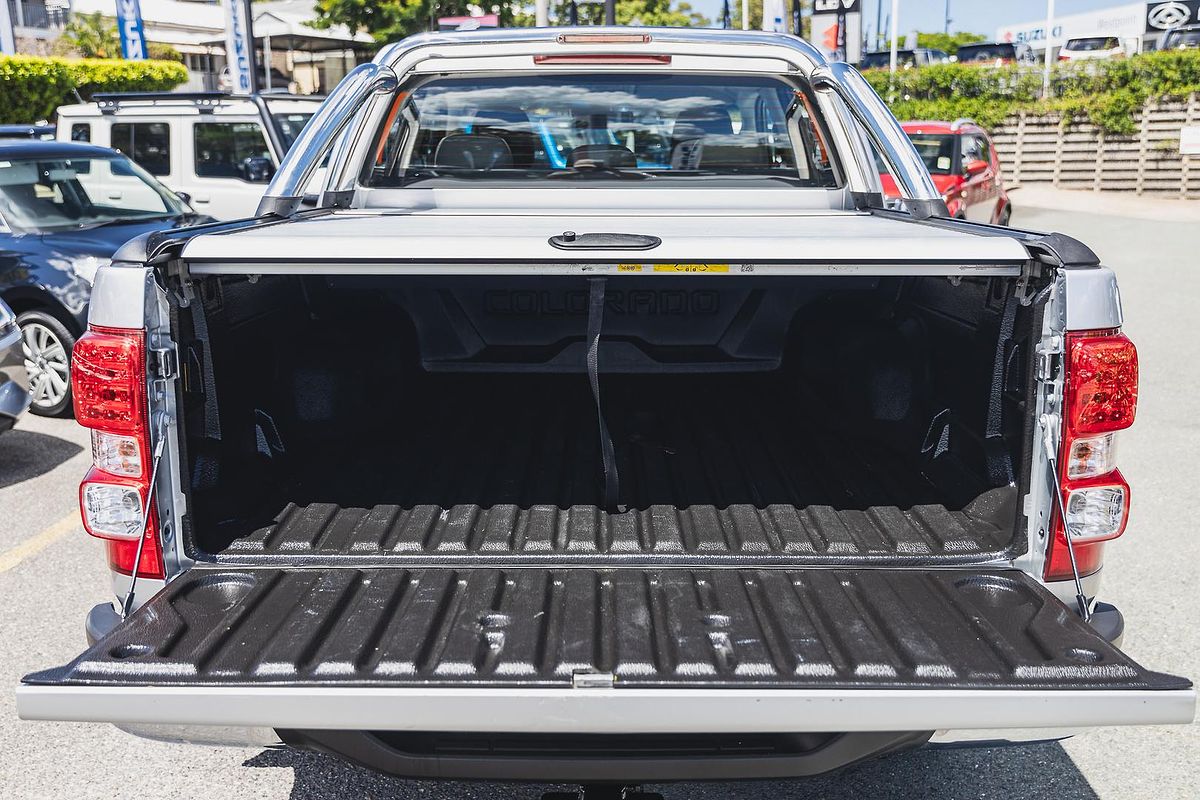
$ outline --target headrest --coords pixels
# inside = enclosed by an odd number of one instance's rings
[[[567,164],[570,168],[582,161],[596,162],[607,167],[624,167],[637,168],[637,160],[635,154],[625,146],[606,144],[587,144],[572,149],[568,155]]]
[[[462,169],[486,171],[512,167],[511,149],[503,139],[489,134],[452,134],[443,138],[439,143],[435,153],[434,166]]]

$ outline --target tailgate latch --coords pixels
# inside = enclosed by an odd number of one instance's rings
[[[577,671],[572,674],[572,688],[577,689],[598,689],[613,688],[616,679],[612,672],[595,672]]]

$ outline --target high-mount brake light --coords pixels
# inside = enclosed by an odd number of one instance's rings
[[[149,493],[150,463],[149,419],[146,392],[146,339],[144,330],[92,327],[78,340],[72,354],[71,381],[77,422],[92,430],[93,465],[80,487],[80,509],[85,529],[90,535],[106,540],[111,569],[132,575],[143,530],[145,540],[136,569],[140,577],[162,578],[164,573],[156,520],[151,506],[148,521],[142,516]]]
[[[1132,425],[1136,412],[1138,388],[1138,360],[1135,345],[1118,330],[1068,332],[1065,338],[1064,416],[1059,479],[1067,525],[1070,530],[1078,573],[1082,576],[1096,572],[1103,562],[1102,542],[1121,536],[1127,524],[1130,501],[1130,487],[1116,466],[1116,432]],[[1044,576],[1048,580],[1063,580],[1074,576],[1062,515],[1056,512]]]
[[[556,41],[561,44],[649,44],[652,40],[652,35],[645,34],[590,33],[563,33],[556,36]]]
[[[533,60],[535,65],[556,65],[560,64],[577,65],[591,65],[595,66],[628,64],[633,65],[669,65],[672,61],[672,56],[663,54],[564,54],[562,55],[534,55]]]

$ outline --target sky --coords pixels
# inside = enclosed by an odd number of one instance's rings
[[[979,33],[991,38],[998,26],[1044,18],[1046,10],[1046,0],[950,0],[951,31],[967,31]],[[901,35],[915,29],[921,31],[939,31],[944,29],[945,0],[900,0]],[[1056,15],[1064,15],[1127,4],[1131,0],[1055,0]],[[892,0],[863,0],[863,28],[874,38],[876,10],[881,1],[883,5],[881,19],[886,20],[890,12]],[[687,0],[699,11],[715,21],[721,18],[722,0]],[[790,9],[790,0],[785,0],[786,6]],[[741,0],[730,0],[732,4]]]

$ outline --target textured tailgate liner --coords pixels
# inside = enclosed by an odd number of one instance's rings
[[[773,687],[786,688],[1185,688],[1187,682],[1145,671],[1105,641],[1035,582],[1018,572],[805,569],[801,570],[395,569],[259,569],[235,571],[198,568],[186,573],[71,665],[28,677],[30,683],[272,684],[305,685],[564,687],[580,672],[613,673],[616,687]]]

